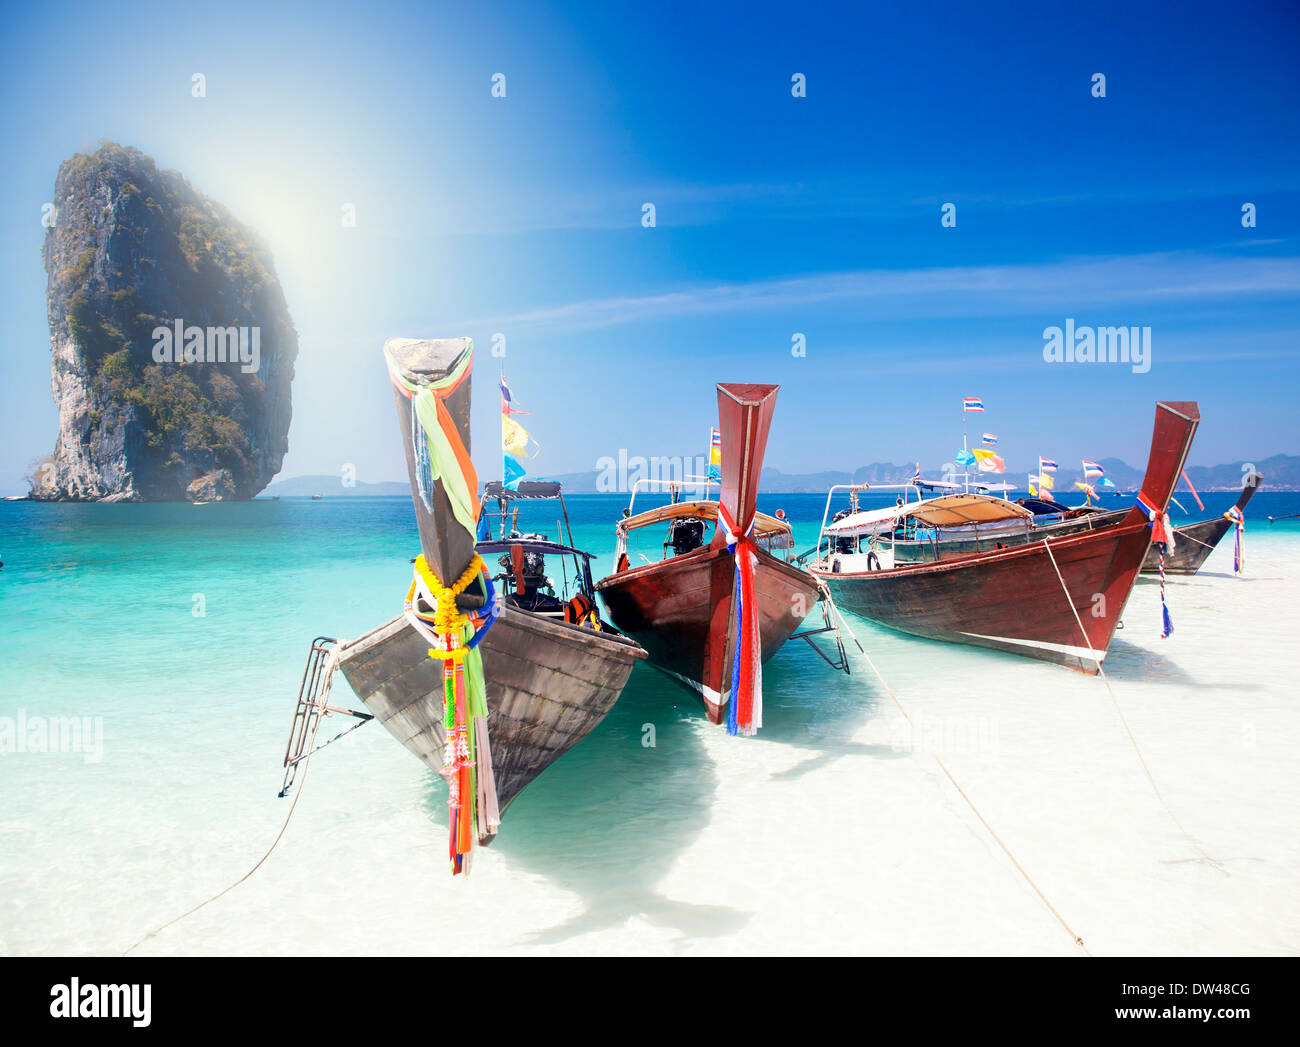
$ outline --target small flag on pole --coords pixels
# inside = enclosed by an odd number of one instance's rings
[[[712,427],[710,439],[710,455],[707,476],[710,480],[721,480],[721,439],[720,430]]]
[[[1095,462],[1083,460],[1082,463],[1085,480],[1100,477],[1106,474],[1104,468]]]
[[[965,397],[963,400],[963,408],[964,412],[984,412],[984,406],[980,398]]]
[[[1052,459],[1040,456],[1039,463],[1039,472],[1055,472],[1058,468],[1058,463]]]
[[[977,460],[979,471],[1000,473],[1004,472],[1005,466],[1004,460],[993,451],[983,448],[974,448],[971,452]]]
[[[912,478],[912,482],[919,482],[921,479],[921,472],[920,468],[919,463],[916,463],[916,468]]]
[[[983,435],[983,441],[985,445],[991,447],[996,445],[998,441],[997,435],[985,432]]]

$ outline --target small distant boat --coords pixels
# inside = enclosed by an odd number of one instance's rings
[[[197,506],[203,506],[211,503],[208,501],[195,501],[190,504]]]
[[[323,495],[319,493],[315,493],[311,495],[311,500],[322,500]]]
[[[721,443],[721,487],[719,499],[679,500],[676,487],[670,504],[631,516],[636,490],[625,518],[617,523],[617,568],[595,586],[617,627],[646,647],[652,664],[689,686],[702,697],[709,720],[720,724],[726,714],[729,732],[752,733],[761,723],[761,682],[753,692],[757,670],[791,637],[821,598],[817,580],[769,551],[792,547],[791,526],[787,521],[756,512],[758,484],[778,386],[718,384],[717,389]],[[642,528],[667,525],[660,560],[632,564],[629,557],[629,536]]]
[[[823,528],[823,537],[833,542],[846,539],[854,543],[847,551],[837,546],[808,568],[811,574],[827,585],[837,605],[872,621],[922,637],[991,648],[1053,662],[1087,673],[1097,673],[1152,542],[1153,523],[1167,528],[1166,510],[1200,419],[1196,403],[1158,403],[1148,466],[1138,500],[1118,524],[1080,533],[1035,539],[1015,545],[925,562],[897,563],[880,556],[888,544],[877,542],[883,522],[892,538],[894,526],[886,515],[890,510],[867,512]],[[1009,520],[1029,510],[1001,500],[1001,508],[985,502],[979,511],[1000,509]],[[906,512],[926,523],[925,509],[913,505]]]

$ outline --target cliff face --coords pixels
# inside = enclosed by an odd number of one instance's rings
[[[59,433],[54,455],[34,474],[32,496],[40,499],[129,501],[247,499],[259,492],[279,470],[286,450],[297,339],[269,252],[254,233],[189,185],[179,173],[157,170],[152,159],[135,150],[107,143],[92,155],[77,154],[61,165],[55,184],[55,215],[43,247],[52,353],[52,391],[59,409]]]

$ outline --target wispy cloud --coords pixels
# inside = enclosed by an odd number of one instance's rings
[[[1049,311],[1069,313],[1106,306],[1164,305],[1179,301],[1300,296],[1300,258],[1248,258],[1183,252],[1063,260],[1044,264],[845,271],[747,282],[693,284],[654,294],[593,299],[466,321],[464,326],[560,333],[569,333],[627,325],[651,324],[686,317],[764,310],[796,310],[812,307],[860,306],[865,317],[894,320],[933,317],[1019,315]]]

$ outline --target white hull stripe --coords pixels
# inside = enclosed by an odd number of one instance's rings
[[[666,675],[670,676],[688,686],[709,703],[718,707],[724,707],[727,703],[728,699],[715,690],[672,670],[659,666],[654,666]]]
[[[1103,661],[1107,652],[1103,650],[1099,651],[1086,647],[1015,638],[1010,638],[965,632],[960,635],[1011,645],[1047,650],[1062,654],[1071,655],[1085,661]]]

